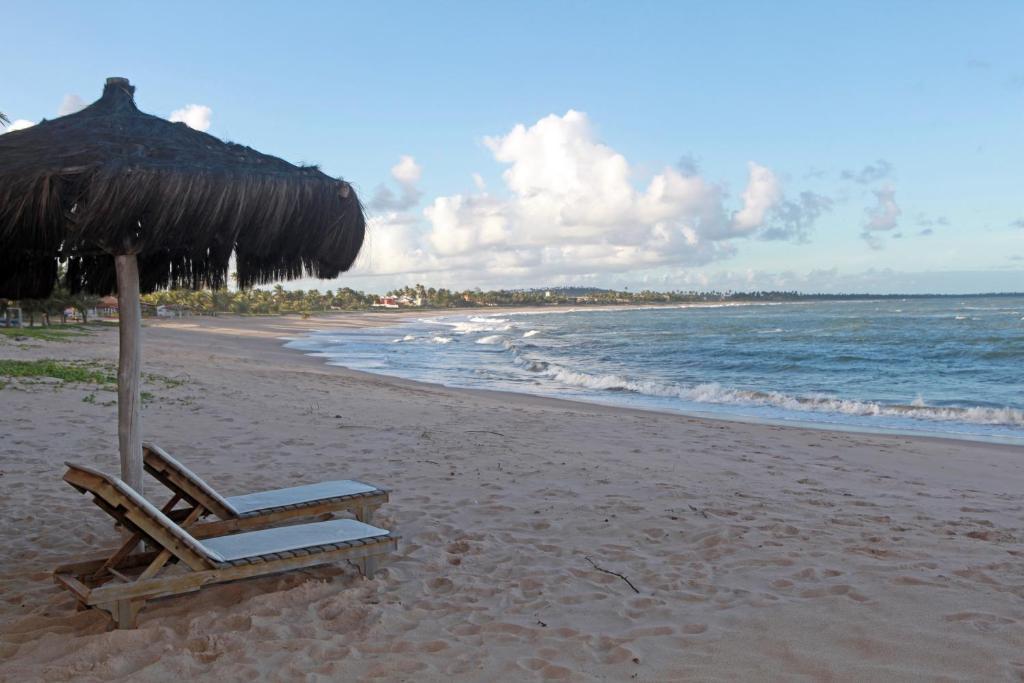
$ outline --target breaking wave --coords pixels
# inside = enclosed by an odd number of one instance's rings
[[[562,308],[540,312],[496,311],[426,318],[399,328],[360,331],[328,330],[285,344],[350,367],[461,386],[492,388],[601,400],[623,405],[781,420],[988,437],[1024,443],[1024,399],[1018,389],[1024,381],[1024,325],[1018,322],[1024,299],[993,301],[1001,307],[966,307],[946,300],[899,302],[899,314],[889,303],[869,302],[750,305],[712,305],[606,310]]]
[[[476,340],[476,344],[489,345],[501,343],[505,338],[501,335],[489,335]]]
[[[673,398],[691,402],[748,406],[765,406],[794,411],[830,413],[863,416],[886,416],[936,421],[953,421],[977,424],[1024,427],[1024,410],[1007,407],[951,407],[927,406],[921,397],[905,405],[843,399],[823,395],[793,396],[778,392],[767,392],[732,389],[713,382],[687,386],[674,385],[644,380],[635,380],[616,374],[589,374],[546,361],[532,360],[519,356],[516,363],[526,370],[540,374],[563,384],[590,390],[627,392],[662,398]]]

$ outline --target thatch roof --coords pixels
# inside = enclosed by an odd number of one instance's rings
[[[67,262],[67,287],[105,295],[116,288],[112,254],[138,253],[142,292],[165,287],[221,287],[226,281],[229,257],[234,251],[240,287],[309,275],[329,279],[350,268],[363,242],[365,222],[361,205],[350,184],[327,176],[315,167],[301,167],[139,111],[133,100],[134,87],[121,77],[108,79],[101,99],[79,112],[0,136],[0,297],[31,298],[48,296],[56,277],[58,259]]]

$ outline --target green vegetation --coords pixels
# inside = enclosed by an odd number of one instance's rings
[[[88,312],[96,307],[100,301],[100,297],[83,293],[73,295],[61,286],[57,286],[49,297],[45,299],[20,299],[18,303],[29,326],[34,326],[37,316],[44,327],[50,325],[53,319],[58,318],[62,324],[67,323],[67,310],[77,311],[83,322],[88,323]],[[7,305],[4,300],[0,300],[0,314],[6,309]]]
[[[894,298],[916,298],[931,295],[805,294],[793,291],[762,291],[748,292],[718,291],[637,291],[576,287],[541,288],[537,289],[461,290],[427,287],[417,284],[389,291],[385,295],[395,297],[401,307],[418,306],[430,309],[445,309],[484,306],[635,305],[735,302],[772,302],[834,300],[876,300]],[[142,301],[152,307],[163,305],[179,309],[185,314],[209,314],[226,313],[257,315],[295,313],[307,316],[319,312],[351,310],[369,310],[381,297],[346,288],[336,290],[286,290],[278,284],[271,290],[228,291],[209,291],[172,290],[143,295]]]
[[[116,390],[116,375],[113,367],[97,362],[45,360],[25,361],[6,359],[0,359],[0,377],[25,379],[52,378],[62,381],[98,385],[99,390],[112,392]],[[166,389],[178,387],[186,383],[188,379],[172,378],[157,374],[146,373],[142,376],[149,384],[160,384]],[[84,403],[105,406],[116,405],[116,400],[99,401],[96,392],[90,392],[80,400]],[[158,399],[157,394],[149,391],[140,391],[140,397],[144,405]],[[9,383],[0,380],[0,391]]]
[[[109,385],[116,383],[116,376],[111,369],[97,363],[45,360],[26,361],[5,359],[0,359],[0,376],[14,378],[40,378],[45,377],[54,378],[67,382],[76,382]]]
[[[386,292],[383,296],[395,297],[399,306],[433,309],[510,306],[598,305],[603,306],[695,303],[821,301],[830,300],[875,300],[931,297],[936,295],[807,294],[794,291],[692,291],[616,290],[587,287],[565,287],[493,290],[436,288],[415,284]],[[316,313],[372,309],[382,296],[346,288],[335,290],[287,290],[280,284],[270,289],[256,289],[243,291],[213,290],[172,290],[142,295],[143,315],[153,316],[160,305],[185,315],[214,315],[221,313],[245,315],[299,314],[306,318]],[[59,315],[63,324],[57,329],[86,330],[88,325],[67,325],[66,311],[74,308],[85,322],[89,313],[100,301],[98,297],[82,294],[72,295],[58,286],[52,296],[44,300],[23,300],[19,302],[29,326],[11,330],[0,328],[0,334],[54,340],[66,335],[45,330],[33,332],[36,318],[49,327],[51,318]],[[956,295],[960,298],[980,296],[1015,296],[1002,294]],[[89,325],[118,324],[100,320]],[[7,304],[0,299],[0,314]]]
[[[442,309],[484,306],[616,305],[697,302],[746,301],[775,301],[794,300],[803,296],[792,292],[763,292],[745,293],[723,292],[658,292],[647,290],[637,292],[581,288],[529,289],[483,291],[479,289],[461,290],[427,287],[417,284],[389,291],[384,295],[396,297],[402,306],[420,306],[425,308]],[[369,310],[380,296],[345,288],[337,290],[287,290],[278,285],[271,290],[213,291],[170,290],[143,295],[142,301],[151,307],[164,306],[179,310],[186,314],[206,314],[227,313],[255,315],[294,313],[307,317],[313,313],[349,310]]]
[[[142,377],[146,381],[152,383],[158,383],[162,384],[167,388],[175,388],[187,383],[188,379],[173,378],[162,375],[150,373],[143,373]]]
[[[156,292],[142,296],[143,303],[153,307],[165,306],[188,313],[211,314],[221,312],[249,315],[266,315],[286,313],[310,314],[314,312],[369,309],[378,296],[344,288],[335,291],[329,290],[322,293],[318,290],[302,291],[288,291],[279,285],[270,290],[229,291],[225,290],[173,290]]]
[[[0,328],[0,336],[16,339],[35,339],[45,341],[67,341],[73,338],[88,334],[88,327],[81,325],[63,325],[59,327],[44,327]]]

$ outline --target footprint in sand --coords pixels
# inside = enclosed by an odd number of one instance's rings
[[[438,578],[432,579],[426,582],[426,586],[429,592],[436,594],[442,595],[450,593],[454,590],[454,583],[450,580],[439,576]]]
[[[467,553],[471,547],[467,541],[460,540],[449,544],[446,549],[448,553],[457,555]]]
[[[1012,625],[1018,622],[1013,619],[989,613],[979,612],[958,612],[945,615],[943,618],[945,622],[959,622],[967,624],[979,631],[986,633],[996,631],[1003,627]]]
[[[524,658],[517,661],[518,665],[525,670],[539,675],[545,680],[562,680],[570,678],[573,672],[567,668],[553,664],[543,659],[537,658]]]

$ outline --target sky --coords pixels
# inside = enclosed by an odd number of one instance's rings
[[[288,286],[382,291],[409,283],[460,288],[543,287],[572,284],[635,289],[793,289],[810,292],[971,292],[1024,290],[1024,15],[1022,2],[795,2],[241,3],[19,3],[5,9],[0,31],[0,108],[16,128],[72,112],[99,97],[106,76],[129,77],[140,109],[295,162],[313,163],[353,184],[368,212],[368,237],[355,268],[335,281],[300,280]]]

